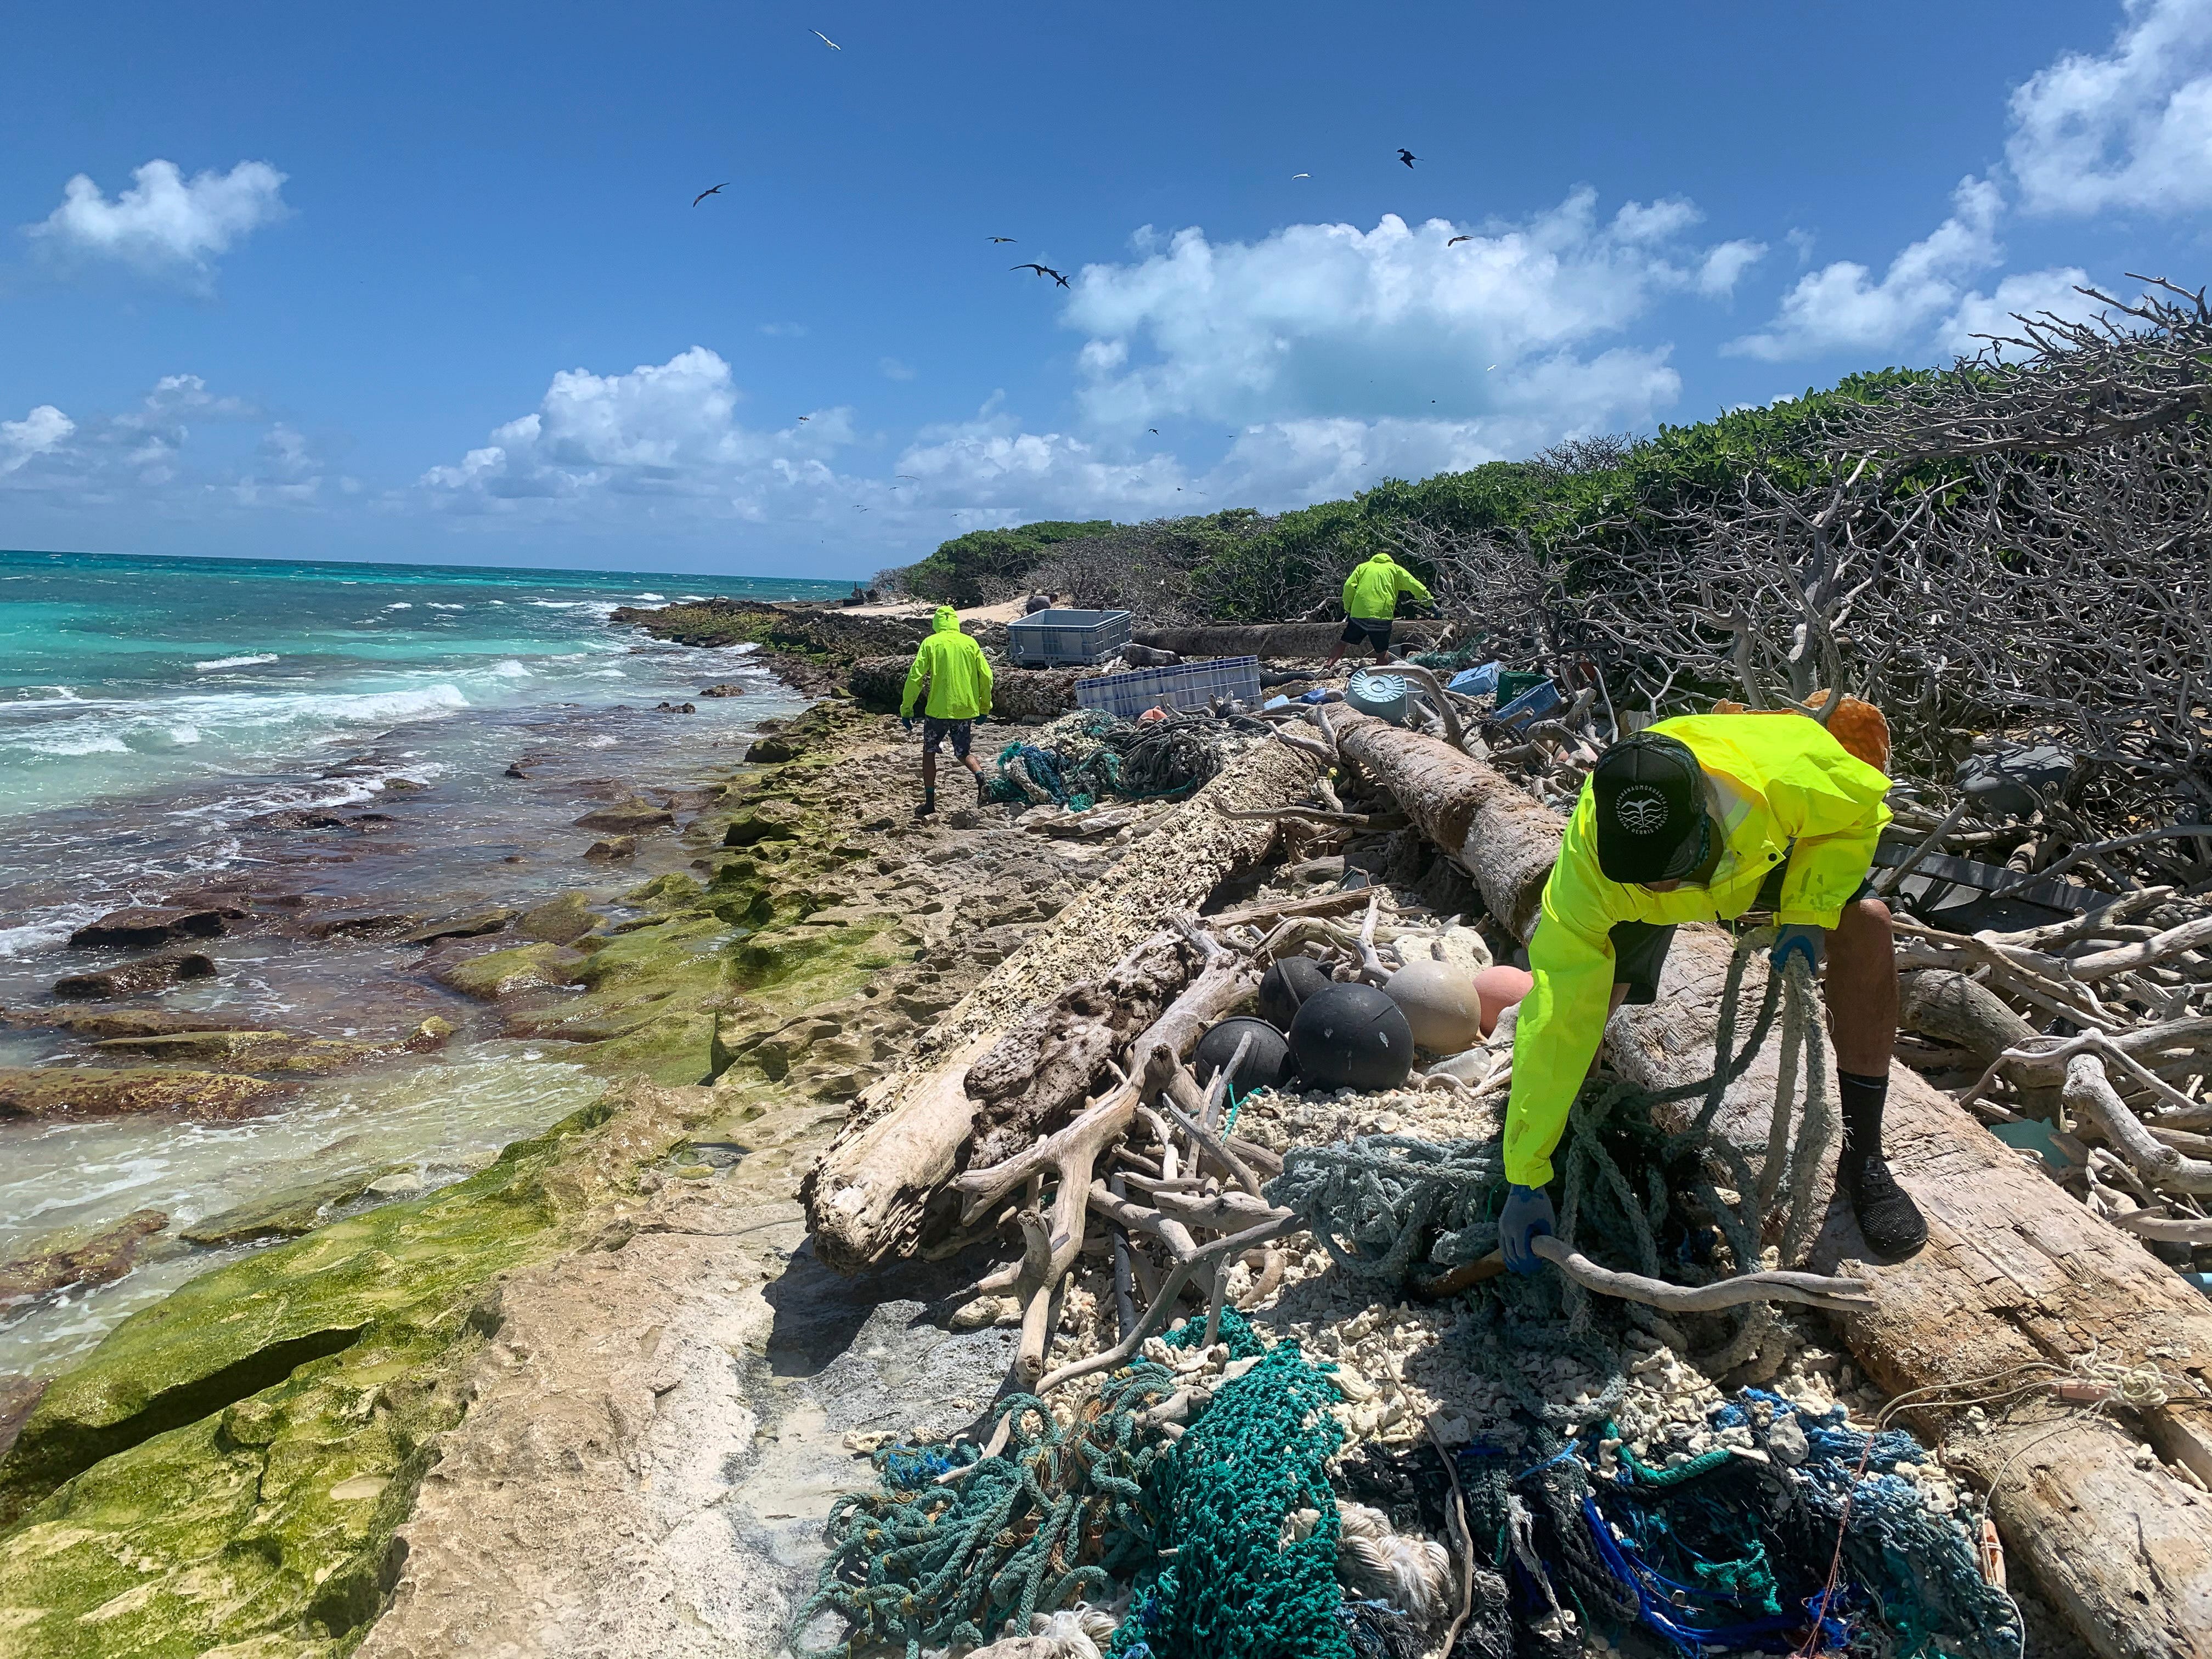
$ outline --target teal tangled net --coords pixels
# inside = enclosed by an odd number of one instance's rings
[[[1295,1341],[1263,1348],[1243,1317],[1224,1308],[1219,1333],[1235,1358],[1261,1357],[1250,1372],[1219,1390],[1158,1469],[1152,1493],[1161,1549],[1175,1553],[1148,1580],[1141,1577],[1129,1613],[1108,1648],[1109,1659],[1354,1659],[1335,1574],[1340,1523],[1325,1465],[1343,1441],[1343,1431],[1328,1410],[1341,1396],[1325,1369],[1305,1358]],[[1181,1347],[1202,1340],[1202,1322],[1192,1322],[1166,1340]],[[1315,1512],[1310,1531],[1289,1540],[1285,1523],[1303,1510]]]

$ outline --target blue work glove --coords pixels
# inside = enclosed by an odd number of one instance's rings
[[[902,726],[907,732],[910,734],[914,728],[914,722],[911,717],[903,715],[900,717]]]
[[[1817,977],[1820,970],[1824,945],[1823,929],[1806,925],[1786,925],[1780,928],[1769,957],[1771,969],[1777,973],[1784,972],[1792,955],[1802,957],[1810,974]]]
[[[1512,1185],[1499,1219],[1500,1247],[1505,1263],[1515,1273],[1525,1275],[1535,1273],[1544,1263],[1534,1252],[1531,1241],[1537,1235],[1551,1236],[1554,1231],[1554,1209],[1545,1188]]]

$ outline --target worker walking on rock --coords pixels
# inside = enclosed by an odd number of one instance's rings
[[[985,792],[981,763],[970,754],[973,720],[988,712],[992,701],[993,671],[977,643],[961,631],[957,611],[942,605],[935,610],[933,631],[920,645],[904,685],[900,713],[902,724],[911,732],[913,711],[925,681],[929,686],[923,721],[923,761],[924,799],[914,816],[925,818],[934,812],[937,757],[941,744],[949,738],[955,757],[977,778],[979,804]]]
[[[1346,647],[1365,641],[1372,645],[1376,665],[1388,664],[1398,595],[1410,592],[1419,605],[1431,604],[1431,592],[1410,573],[1396,563],[1387,552],[1379,552],[1354,568],[1343,586],[1342,600],[1347,620],[1344,630],[1328,662],[1332,669],[1340,661]]]
[[[1880,834],[1892,817],[1883,802],[1890,780],[1848,750],[1817,720],[1786,714],[1723,714],[1668,720],[1608,748],[1584,784],[1542,897],[1540,921],[1528,946],[1534,986],[1519,1009],[1503,1150],[1510,1193],[1500,1219],[1502,1254],[1516,1272],[1536,1270],[1532,1237],[1553,1231],[1552,1156],[1612,1012],[1624,1003],[1651,1004],[1676,925],[1771,912],[1780,930],[1769,958],[1774,972],[1795,957],[1817,973],[1824,953],[1844,1127],[1835,1188],[1851,1206],[1867,1246],[1883,1260],[1911,1255],[1926,1242],[1926,1224],[1882,1158],[1881,1121],[1898,1020],[1899,991],[1889,912],[1867,878]]]

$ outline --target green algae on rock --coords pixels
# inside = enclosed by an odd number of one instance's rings
[[[569,1229],[592,1205],[634,1189],[638,1166],[666,1155],[718,1109],[711,1091],[635,1085],[507,1152],[495,1165],[429,1198],[371,1211],[203,1276],[118,1328],[83,1364],[48,1387],[1,1468],[0,1633],[44,1656],[190,1655],[234,1643],[269,1642],[268,1653],[340,1652],[374,1614],[391,1577],[391,1541],[440,1432],[463,1414],[455,1367],[497,1322],[495,1275],[574,1242]]]
[[[267,1109],[290,1091],[292,1085],[253,1076],[222,1073],[168,1070],[153,1066],[118,1067],[0,1067],[0,1115],[46,1118],[112,1115],[136,1112],[166,1111],[209,1120],[228,1120]]]
[[[216,1214],[184,1229],[180,1235],[186,1243],[206,1248],[223,1248],[270,1239],[296,1237],[312,1231],[329,1218],[328,1212],[368,1193],[372,1182],[392,1172],[392,1167],[357,1170],[338,1177],[288,1188]]]

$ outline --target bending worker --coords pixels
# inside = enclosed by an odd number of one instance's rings
[[[1376,665],[1388,664],[1398,595],[1410,592],[1420,605],[1431,603],[1429,590],[1410,573],[1397,564],[1387,552],[1379,552],[1354,568],[1343,586],[1342,600],[1347,620],[1343,632],[1328,662],[1332,669],[1343,657],[1346,647],[1365,641],[1371,644]]]
[[[973,720],[987,713],[991,706],[993,678],[990,665],[975,641],[961,631],[957,611],[941,605],[935,611],[932,633],[920,645],[904,684],[900,713],[903,726],[911,732],[913,710],[926,680],[929,687],[923,722],[923,760],[924,799],[914,816],[923,818],[934,812],[937,757],[941,745],[949,737],[955,757],[977,779],[979,805],[985,792],[981,763],[970,754]]]
[[[1844,1127],[1835,1188],[1851,1206],[1867,1246],[1883,1260],[1911,1255],[1926,1242],[1926,1224],[1882,1158],[1881,1121],[1899,1005],[1889,913],[1867,878],[1878,836],[1891,817],[1883,802],[1889,779],[1846,750],[1817,720],[1790,714],[1727,714],[1667,720],[1609,748],[1585,781],[1542,897],[1540,921],[1528,946],[1534,987],[1520,1006],[1503,1148],[1510,1192],[1499,1224],[1505,1261],[1523,1273],[1540,1267],[1529,1240],[1553,1230],[1552,1157],[1613,1010],[1625,1003],[1651,1004],[1675,926],[1771,911],[1780,930],[1770,957],[1774,972],[1796,957],[1817,973],[1824,951]]]

